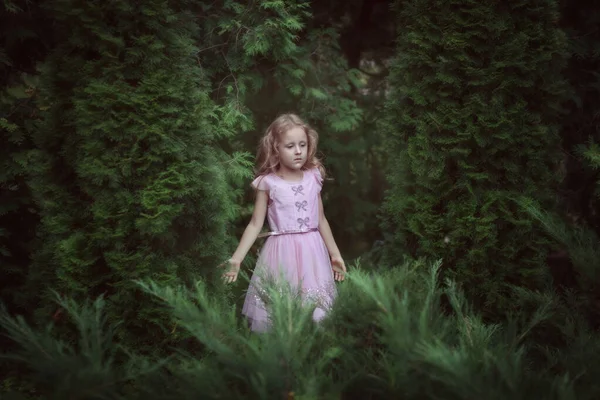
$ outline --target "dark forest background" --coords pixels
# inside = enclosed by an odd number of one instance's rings
[[[204,1],[188,0],[5,0],[0,8],[0,127],[2,134],[0,181],[0,277],[2,348],[0,390],[3,399],[184,399],[188,398],[263,399],[425,399],[600,399],[600,340],[597,333],[600,322],[600,186],[600,3],[576,0],[345,0]],[[310,311],[271,287],[274,330],[270,335],[251,335],[239,315],[246,281],[227,288],[219,280],[217,266],[231,255],[251,214],[253,195],[249,186],[257,143],[270,121],[282,112],[298,113],[321,133],[319,149],[329,176],[323,191],[325,212],[350,271],[330,318],[319,327],[312,326]],[[259,239],[243,265],[249,275],[261,244]]]

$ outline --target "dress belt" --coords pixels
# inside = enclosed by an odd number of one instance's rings
[[[262,233],[258,235],[258,238],[261,238],[271,236],[276,236],[288,234],[298,234],[312,232],[318,231],[318,228],[309,228],[309,229],[287,230],[278,231],[274,231]]]

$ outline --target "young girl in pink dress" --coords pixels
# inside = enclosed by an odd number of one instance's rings
[[[313,301],[316,306],[312,320],[319,321],[325,316],[336,295],[335,280],[343,281],[346,268],[324,214],[320,192],[323,184],[324,170],[316,156],[318,133],[293,114],[285,114],[278,117],[269,127],[259,146],[257,175],[251,186],[256,189],[256,199],[252,218],[244,232],[237,249],[229,260],[229,270],[223,276],[228,283],[236,281],[242,261],[258,236],[268,237],[260,253],[246,296],[242,312],[249,320],[252,331],[266,331],[269,326],[268,308],[260,295],[261,291],[261,278],[269,277],[273,279],[283,277],[290,286],[297,290],[303,299]],[[266,215],[271,231],[266,234],[259,235],[265,220]]]

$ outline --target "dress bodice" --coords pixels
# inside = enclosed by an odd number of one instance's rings
[[[303,177],[300,181],[294,182],[287,181],[274,174],[261,175],[252,182],[252,186],[258,190],[268,191],[269,198],[267,216],[269,226],[272,231],[291,231],[318,228],[319,218],[319,196],[322,186],[322,177],[318,168],[303,171]]]

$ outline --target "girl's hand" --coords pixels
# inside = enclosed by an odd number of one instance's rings
[[[333,256],[335,257],[331,257],[331,262],[334,275],[334,279],[337,281],[342,281],[345,279],[345,275],[347,271],[346,268],[345,264],[341,256]]]
[[[219,265],[221,267],[223,266],[227,268],[227,270],[222,276],[226,284],[227,283],[231,283],[236,281],[240,269],[241,261],[233,259],[229,259],[229,260]]]

